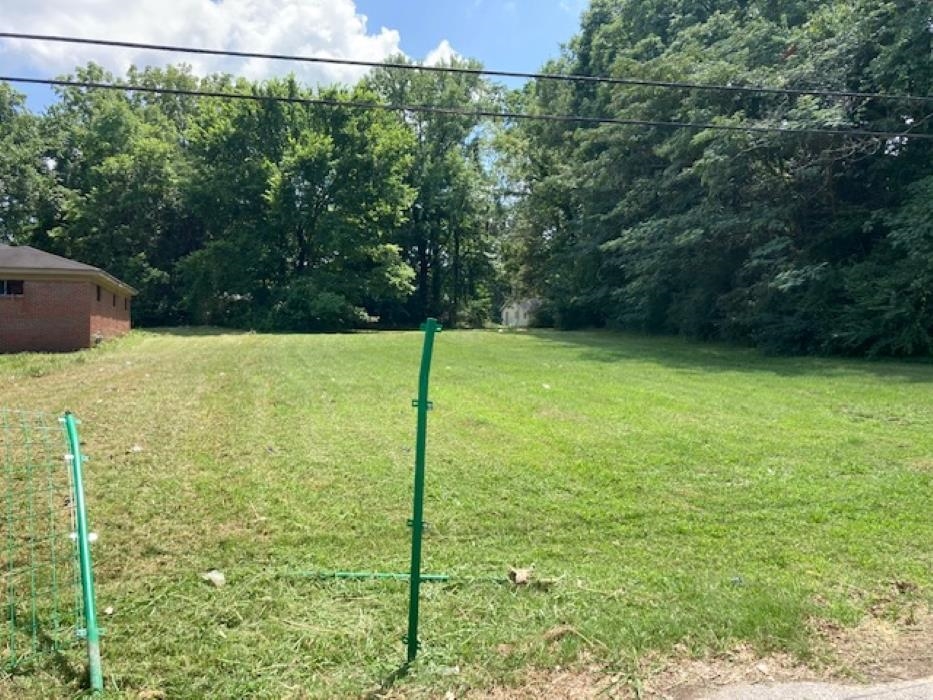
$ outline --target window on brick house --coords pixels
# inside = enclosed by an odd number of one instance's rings
[[[113,301],[112,303],[113,307],[116,307],[116,298],[117,300],[116,294],[113,294]]]
[[[101,289],[100,285],[97,285],[96,290],[96,298],[97,302],[101,302]]]
[[[0,297],[15,296],[22,296],[24,293],[24,282],[21,280],[0,280]]]

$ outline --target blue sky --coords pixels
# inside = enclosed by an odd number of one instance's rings
[[[549,58],[558,56],[561,43],[566,43],[577,30],[579,17],[585,4],[580,0],[465,0],[461,2],[420,0],[408,0],[403,2],[384,0],[356,0],[359,10],[368,16],[371,30],[381,26],[397,28],[401,34],[401,47],[408,55],[423,57],[442,40],[446,38],[461,55],[479,59],[489,68],[523,71],[535,71]]]
[[[576,32],[586,0],[287,0],[94,0],[29,0],[4,8],[4,26],[10,31],[51,34],[265,52],[323,55],[378,61],[400,51],[417,60],[438,61],[455,53],[478,59],[488,68],[532,72],[560,52],[560,47]],[[360,77],[360,71],[249,60],[197,59],[147,52],[0,40],[0,73],[44,78],[65,73],[91,59],[120,75],[130,64],[149,65],[183,61],[192,63],[196,72],[227,71],[259,80],[293,70],[308,83],[352,82]],[[17,85],[17,89],[28,94],[30,108],[41,111],[53,97],[48,89]]]

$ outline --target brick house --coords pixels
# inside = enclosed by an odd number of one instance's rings
[[[41,351],[69,351],[90,347],[99,340],[121,335],[130,329],[131,300],[137,291],[101,269],[25,246],[0,245],[0,352]]]

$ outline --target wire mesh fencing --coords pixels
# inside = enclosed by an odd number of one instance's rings
[[[61,419],[42,413],[0,409],[0,477],[3,483],[0,521],[3,525],[2,543],[3,559],[0,564],[2,570],[5,620],[4,640],[0,645],[0,664],[7,673],[22,669],[43,654],[60,651],[79,643],[85,629],[77,553],[75,494],[69,449]]]

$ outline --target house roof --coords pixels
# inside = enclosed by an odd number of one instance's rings
[[[0,278],[35,279],[33,280],[92,281],[110,290],[133,296],[139,293],[135,289],[101,269],[90,265],[39,250],[30,246],[20,246],[0,245]]]

